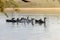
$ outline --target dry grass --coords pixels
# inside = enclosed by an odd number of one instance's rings
[[[15,2],[17,3],[15,4],[18,4],[20,8],[53,8],[51,7],[55,8],[53,7],[57,8],[55,7],[60,7],[60,1],[58,0],[29,0],[32,2],[28,3],[23,2],[20,0]],[[9,3],[11,2],[5,2],[5,7],[8,8],[14,7],[15,6]]]

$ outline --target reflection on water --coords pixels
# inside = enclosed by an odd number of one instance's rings
[[[37,24],[42,25],[43,23],[45,27],[46,25],[46,20],[47,18],[45,16],[43,21],[40,17],[40,19],[31,18],[30,20],[28,16],[27,18],[22,17],[20,20],[20,18],[14,19],[16,18],[6,19],[7,24],[8,23],[14,23],[12,24],[17,23],[17,25],[20,23],[22,23],[26,25],[27,24],[28,25],[29,24],[33,24],[31,25]]]
[[[58,16],[54,16],[42,15],[23,15],[23,16],[19,14],[14,14],[14,16],[13,17],[18,18],[25,17],[26,18],[28,16],[31,18],[40,19],[40,17],[43,21],[44,19],[42,18],[47,17],[46,23],[46,27],[45,28],[43,23],[42,25],[37,24],[33,25],[29,24],[20,23],[16,24],[18,23],[8,23],[7,24],[6,19],[9,19],[7,18],[3,15],[0,15],[0,40],[60,40],[60,34],[59,36],[60,32],[60,17]],[[11,15],[9,18],[10,20],[12,17]],[[10,15],[10,14],[9,13],[9,15]]]

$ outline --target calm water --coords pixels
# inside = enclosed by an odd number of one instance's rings
[[[14,14],[12,17],[12,14],[9,14],[9,18],[5,17],[4,14],[0,14],[0,40],[60,40],[60,17],[59,16],[55,16],[51,15],[52,16],[44,15],[26,15]],[[45,25],[41,25],[35,24],[34,26],[30,24],[26,24],[20,23],[19,24],[15,23],[8,23],[7,24],[6,19],[11,19],[13,17],[18,18],[25,17],[26,17],[29,16],[29,18],[33,18],[38,19],[40,18],[44,19],[42,18],[47,17],[46,22],[46,27],[43,26]]]

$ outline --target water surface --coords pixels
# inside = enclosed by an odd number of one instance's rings
[[[52,15],[48,16],[49,15],[25,15],[15,14],[11,15],[13,14],[8,14],[9,16],[9,18],[7,18],[4,14],[0,14],[0,40],[60,40],[60,16],[56,16]],[[15,23],[8,23],[7,24],[6,19],[10,19],[13,17],[17,18],[26,17],[29,16],[29,18],[33,18],[38,19],[42,18],[42,21],[44,17],[47,17],[46,22],[46,27],[43,26],[45,25],[41,25],[35,24],[34,26],[30,24],[26,24],[20,23],[19,24]]]

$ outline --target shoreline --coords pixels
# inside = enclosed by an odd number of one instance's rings
[[[47,14],[53,14],[60,15],[60,8],[5,8],[4,11],[7,12],[15,12],[14,9],[18,9],[18,12],[23,13],[33,13],[42,14],[40,13]]]

